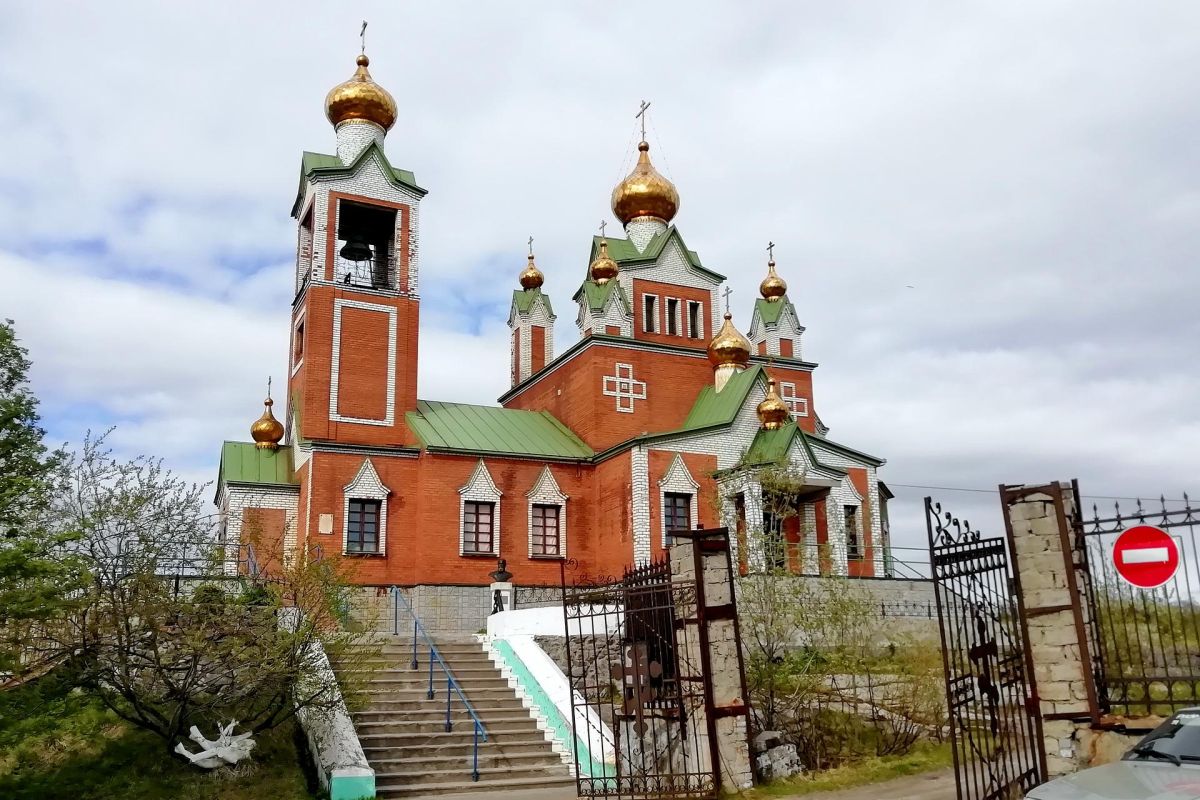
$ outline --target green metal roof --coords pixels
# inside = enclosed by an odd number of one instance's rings
[[[554,315],[549,296],[543,293],[539,287],[528,291],[519,289],[513,291],[513,302],[520,313],[529,313],[534,301],[537,297],[541,297],[546,307],[547,311],[550,315]]]
[[[291,447],[283,446],[276,450],[258,449],[253,442],[225,441],[222,447],[218,483],[232,483],[274,485],[296,485]]]
[[[721,392],[717,392],[712,385],[705,386],[700,392],[683,426],[683,431],[715,425],[730,424],[744,404],[751,388],[763,373],[762,366],[755,366],[731,377]]]
[[[755,304],[755,313],[762,319],[764,323],[771,325],[776,325],[781,317],[785,307],[789,307],[793,309],[793,314],[795,313],[792,304],[785,295],[779,300],[775,302],[770,302],[761,298],[756,299]]]
[[[634,243],[628,239],[607,238],[609,256],[620,264],[650,263],[655,261],[669,242],[673,239],[677,240],[689,263],[693,268],[718,282],[725,280],[725,276],[708,269],[703,266],[697,253],[687,248],[676,226],[670,226],[665,232],[655,235],[647,245],[644,251],[639,251]],[[588,260],[589,266],[599,251],[600,236],[594,236]]]
[[[384,166],[385,173],[394,185],[401,186],[416,192],[423,196],[428,192],[418,185],[412,172],[392,167],[383,150],[377,143],[372,142],[348,165],[344,164],[338,156],[304,151],[302,158],[300,181],[296,201],[293,208],[293,215],[299,214],[299,205],[303,197],[305,180],[317,176],[336,176],[353,174],[372,152],[376,153]]]
[[[508,409],[499,407],[425,401],[418,401],[418,410],[405,415],[408,423],[426,447],[482,453],[568,459],[588,459],[595,452],[549,412]]]
[[[609,302],[613,291],[617,293],[626,314],[632,314],[631,305],[624,290],[616,280],[610,280],[603,284],[598,284],[594,281],[589,279],[584,281],[580,288],[571,299],[578,301],[581,294],[586,296],[589,307],[594,311],[603,311]]]
[[[791,422],[778,429],[770,430],[760,429],[743,459],[744,464],[763,464],[780,462],[785,459],[797,429],[796,423]]]

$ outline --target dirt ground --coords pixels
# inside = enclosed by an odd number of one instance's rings
[[[953,769],[946,769],[838,791],[812,793],[794,796],[803,800],[955,800],[956,792]]]

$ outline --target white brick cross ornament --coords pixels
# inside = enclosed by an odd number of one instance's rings
[[[808,417],[808,403],[807,398],[796,395],[796,384],[784,382],[780,386],[780,397],[793,415],[793,416]]]
[[[633,413],[635,400],[646,400],[646,383],[633,379],[633,367],[629,364],[616,363],[615,368],[615,376],[604,376],[602,394],[616,398],[616,408],[617,412]]]

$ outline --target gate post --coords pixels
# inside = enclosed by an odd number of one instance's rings
[[[1027,664],[1031,670],[1032,712],[1041,715],[1047,779],[1076,771],[1075,735],[1078,722],[1099,723],[1099,711],[1088,633],[1090,609],[1080,588],[1082,564],[1078,562],[1071,520],[1077,516],[1076,499],[1071,482],[1040,485],[1000,486],[1000,491],[1027,651]]]
[[[708,740],[697,747],[710,762],[716,780],[715,785],[725,791],[732,792],[753,786],[753,773],[750,761],[747,690],[737,614],[728,528],[673,532],[674,542],[671,548],[671,580],[684,585],[691,583],[695,588],[694,604],[689,601],[688,593],[674,592],[678,622],[694,631],[677,639],[684,643],[679,653],[681,680],[685,669],[693,674],[697,666],[704,685],[704,719],[696,721]]]

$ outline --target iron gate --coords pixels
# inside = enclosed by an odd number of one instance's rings
[[[567,675],[571,686],[576,775],[580,796],[614,798],[710,798],[716,796],[716,772],[710,746],[714,740],[706,728],[704,678],[707,671],[702,648],[688,638],[696,636],[696,626],[683,624],[680,613],[697,606],[695,581],[673,579],[666,559],[626,571],[622,579],[595,585],[563,585],[563,602],[567,633]]]
[[[1091,637],[1100,643],[1093,650],[1093,668],[1101,712],[1123,716],[1168,715],[1181,708],[1200,704],[1200,557],[1195,529],[1200,526],[1200,509],[1193,508],[1186,493],[1176,502],[1162,497],[1147,507],[1139,500],[1132,506],[1115,501],[1112,512],[1102,517],[1099,507],[1093,504],[1091,518],[1084,519],[1076,484],[1074,489],[1081,514],[1073,521],[1078,560],[1085,570],[1085,591],[1090,609]],[[1117,575],[1112,553],[1115,541],[1123,531],[1138,524],[1160,527],[1174,538],[1181,558],[1175,576],[1157,589],[1136,589]]]
[[[932,570],[946,679],[947,708],[959,800],[1018,800],[1045,779],[1046,768],[1036,694],[1028,677],[1032,672],[1026,648],[1018,579],[1009,568],[1010,543],[1001,537],[986,537],[927,497],[925,504]]]

